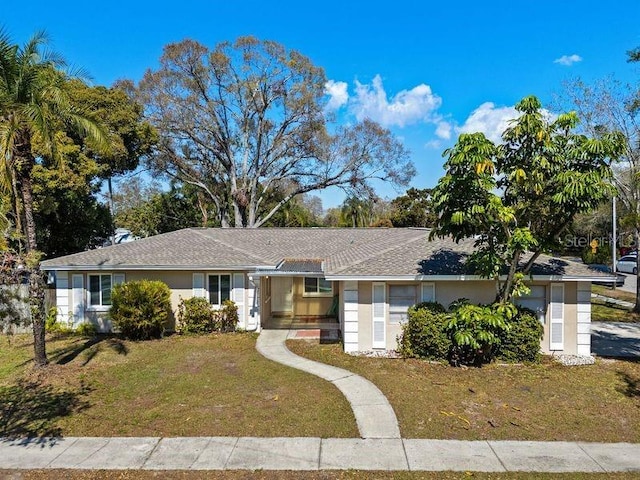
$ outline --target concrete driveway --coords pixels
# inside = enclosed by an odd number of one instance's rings
[[[620,273],[626,277],[626,278],[624,286],[620,287],[618,287],[620,290],[636,294],[636,288],[637,276],[630,274],[622,273]]]
[[[591,350],[594,355],[606,357],[640,358],[640,323],[608,322],[592,322],[591,327]]]

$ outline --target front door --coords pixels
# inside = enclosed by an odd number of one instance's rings
[[[292,277],[271,277],[272,305],[272,312],[285,313],[292,313],[293,291],[293,281]]]

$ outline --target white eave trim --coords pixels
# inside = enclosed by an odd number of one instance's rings
[[[41,269],[45,271],[133,271],[226,271],[254,271],[258,269],[273,268],[273,266],[263,266],[249,265],[223,266],[201,265],[173,265],[169,266],[163,265],[76,265],[48,266],[42,265]]]
[[[334,275],[326,274],[325,279],[331,281],[427,281],[493,281],[478,275],[405,275],[383,276],[342,275]],[[598,276],[596,277],[568,275],[534,275],[532,276],[527,276],[525,280],[536,281],[549,281],[553,282],[562,281],[601,281],[611,278],[613,282],[616,277],[606,277]],[[506,276],[501,276],[500,281],[506,280]]]

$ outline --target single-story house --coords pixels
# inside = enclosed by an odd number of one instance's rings
[[[190,228],[126,243],[43,261],[42,266],[54,279],[59,320],[76,325],[91,321],[103,332],[111,329],[108,313],[113,285],[142,278],[163,280],[170,288],[174,316],[181,298],[205,297],[215,306],[227,299],[233,300],[239,308],[239,329],[255,330],[293,325],[313,325],[319,322],[330,323],[341,331],[345,352],[394,348],[409,306],[422,301],[437,301],[446,307],[456,299],[467,298],[475,303],[491,303],[495,296],[495,283],[467,272],[463,261],[474,249],[472,239],[456,243],[448,239],[429,239],[429,230],[414,228],[270,228],[248,229]],[[528,281],[532,293],[517,301],[537,312],[544,327],[543,352],[590,355],[590,304],[591,282],[608,276],[582,264],[541,255],[536,262]]]

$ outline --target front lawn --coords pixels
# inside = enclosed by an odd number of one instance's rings
[[[507,366],[494,364],[478,368],[458,368],[416,360],[355,357],[341,352],[341,345],[320,345],[303,341],[289,341],[288,346],[294,352],[305,357],[347,369],[366,377],[379,387],[389,400],[398,416],[402,437],[472,440],[491,439],[612,442],[637,442],[640,436],[640,362],[601,360],[594,366],[565,367],[548,360],[541,365]]]
[[[30,336],[0,337],[0,436],[30,436],[53,435],[76,436],[290,436],[357,437],[358,433],[352,411],[341,393],[331,384],[311,375],[266,360],[255,349],[255,334],[228,334],[197,337],[175,335],[161,340],[142,342],[129,342],[107,337],[90,340],[80,337],[48,338],[47,347],[52,365],[39,372],[31,367],[32,345]]]

